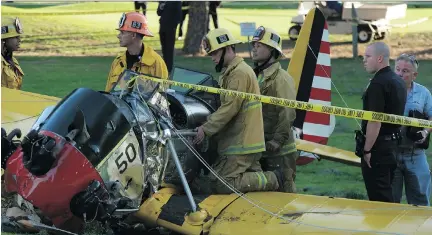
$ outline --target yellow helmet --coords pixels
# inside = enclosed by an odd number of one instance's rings
[[[251,41],[254,42],[259,42],[267,45],[275,49],[280,52],[280,54],[283,58],[285,55],[283,54],[282,47],[282,40],[279,34],[274,30],[270,28],[266,28],[263,26],[259,26],[255,31]]]
[[[21,36],[23,33],[23,29],[19,19],[17,18],[9,18],[7,19],[2,19],[1,34],[1,39],[11,38],[14,37]]]
[[[202,41],[204,49],[206,52],[208,54],[221,48],[232,45],[242,43],[242,42],[234,38],[234,36],[226,29],[222,28],[218,28],[210,31],[204,37]]]

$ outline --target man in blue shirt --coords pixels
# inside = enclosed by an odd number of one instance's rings
[[[429,140],[427,137],[431,130],[429,129],[421,129],[416,131],[418,136],[416,141],[406,135],[408,127],[402,127],[403,138],[401,146],[399,147],[397,156],[398,166],[395,172],[393,184],[393,192],[396,203],[401,201],[403,184],[405,181],[405,190],[408,204],[427,206],[431,205],[430,203],[431,174],[425,151],[418,145]],[[403,54],[396,59],[395,69],[395,73],[404,79],[407,86],[407,101],[405,106],[404,115],[408,116],[410,111],[415,110],[432,120],[432,96],[430,91],[425,87],[415,82],[418,72],[418,62],[413,55]]]

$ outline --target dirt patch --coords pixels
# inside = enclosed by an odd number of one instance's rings
[[[16,53],[19,56],[108,56],[112,57],[118,54],[118,52],[123,50],[123,48],[118,47],[117,43],[111,43],[97,44],[97,43],[89,47],[84,47],[80,49],[73,45],[49,47],[38,45],[23,50]],[[391,49],[391,59],[395,59],[399,55],[403,53],[408,53],[416,55],[417,59],[424,60],[432,59],[432,47],[430,42],[432,41],[432,33],[413,33],[411,34],[394,34],[390,35],[383,41],[389,44]],[[343,36],[331,41],[332,41],[330,50],[331,54],[331,58],[353,58],[353,46],[350,36]],[[283,40],[283,50],[288,59],[290,59],[295,45],[295,41],[287,40]],[[237,45],[236,50],[238,55],[245,58],[250,58],[248,43]],[[358,44],[358,54],[361,59],[368,44]],[[192,55],[187,55],[183,53],[181,48],[177,48],[175,51],[176,56],[192,57]],[[158,46],[155,46],[156,52],[161,55],[162,53]],[[204,52],[203,54],[193,55],[194,57],[198,57],[207,56]],[[101,50],[105,48],[106,50]]]
[[[432,39],[432,33],[416,33],[412,34],[399,34],[389,35],[383,42],[387,43],[390,47],[392,60],[402,53],[408,53],[416,55],[417,59],[432,59],[432,47],[431,43]],[[352,42],[349,37],[341,37],[336,41],[331,43],[331,58],[353,58],[353,47]],[[283,40],[283,44],[282,46],[284,53],[288,58],[292,58],[292,53],[295,46],[295,42],[290,40]],[[237,45],[236,50],[238,55],[245,58],[250,57],[247,44]],[[358,44],[358,55],[362,56],[368,44]],[[180,48],[176,50],[176,55],[191,56],[189,55],[184,55]],[[206,56],[204,55],[195,55],[198,56]]]

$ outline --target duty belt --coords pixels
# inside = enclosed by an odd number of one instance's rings
[[[400,140],[401,138],[401,132],[399,131],[397,132],[396,132],[389,134],[381,135],[377,137],[377,140],[382,141],[383,141]]]

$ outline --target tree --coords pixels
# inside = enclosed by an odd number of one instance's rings
[[[202,39],[205,35],[207,31],[208,19],[208,12],[207,1],[191,1],[189,7],[189,18],[187,31],[184,43],[183,52],[186,54],[190,54],[195,55],[203,53],[203,50],[201,46]]]

